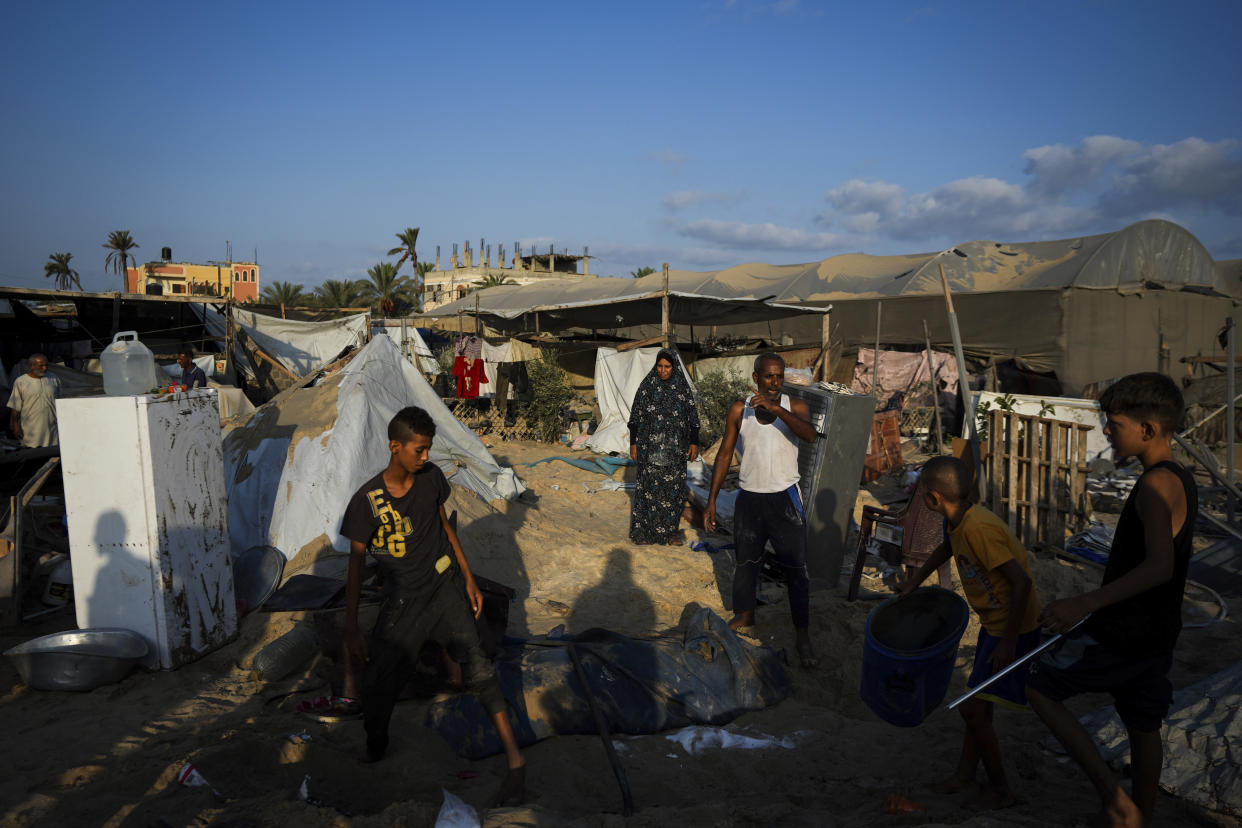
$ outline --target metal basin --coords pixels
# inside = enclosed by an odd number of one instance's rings
[[[274,593],[281,583],[286,559],[278,548],[268,545],[251,547],[233,560],[234,594],[239,601],[243,601],[247,612],[257,611]]]
[[[24,682],[35,689],[48,690],[85,691],[122,680],[148,652],[148,645],[143,637],[127,629],[98,628],[64,632],[43,636],[13,647],[4,653],[13,661]]]

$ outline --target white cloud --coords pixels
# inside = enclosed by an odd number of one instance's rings
[[[698,190],[684,190],[670,193],[661,199],[661,204],[670,211],[676,211],[704,204],[715,203],[735,203],[744,199],[744,194],[738,193],[715,193]]]
[[[949,181],[925,192],[909,193],[898,184],[876,180],[853,179],[829,190],[825,197],[831,209],[816,220],[824,226],[838,226],[855,235],[855,242],[885,238],[904,241],[932,241],[978,239],[1026,240],[1105,231],[1144,218],[1163,217],[1184,223],[1197,215],[1222,217],[1242,215],[1242,157],[1237,140],[1209,142],[1194,136],[1170,145],[1148,145],[1115,136],[1099,135],[1086,138],[1076,146],[1044,145],[1023,152],[1028,179],[1023,185],[988,176],[972,176]]]
[[[796,10],[799,4],[799,0],[777,0],[772,7],[773,12],[777,14],[784,14],[792,12]]]
[[[769,223],[753,224],[704,219],[682,225],[677,232],[684,236],[701,239],[724,247],[738,249],[805,250],[810,251],[823,250],[840,245],[841,239],[837,234],[809,232],[795,228],[783,227]]]
[[[901,186],[874,180],[853,179],[828,192],[827,199],[836,209],[848,214],[858,214],[872,212],[882,215],[893,214],[899,210],[905,198],[905,191]]]
[[[1048,145],[1028,150],[1022,154],[1027,163],[1024,171],[1033,177],[1028,187],[1032,193],[1047,197],[1056,197],[1087,189],[1094,185],[1108,165],[1123,157],[1137,153],[1143,146],[1137,142],[1107,135],[1099,135],[1086,137],[1078,147],[1068,147],[1062,144]]]
[[[1119,162],[1120,169],[1100,198],[1100,207],[1107,215],[1128,216],[1141,211],[1163,210],[1176,207],[1219,210],[1230,216],[1242,216],[1242,154],[1237,140],[1208,142],[1195,136],[1170,145],[1153,145]]]

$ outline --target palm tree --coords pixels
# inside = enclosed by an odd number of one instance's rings
[[[122,293],[128,290],[127,277],[127,263],[136,265],[136,259],[128,252],[139,247],[134,241],[129,230],[117,230],[110,233],[107,241],[102,247],[111,251],[106,257],[105,268],[110,268],[122,278]]]
[[[420,228],[408,228],[403,232],[395,234],[402,244],[388,251],[389,256],[399,255],[400,257],[396,263],[397,270],[408,258],[411,262],[415,275],[412,285],[416,291],[417,300],[416,307],[419,312],[423,311],[424,285],[423,273],[419,269],[419,265],[415,248]]]
[[[496,286],[517,284],[505,274],[488,273],[483,278],[472,283],[474,286],[470,292]]]
[[[277,280],[264,287],[261,293],[261,298],[265,303],[274,305],[293,306],[304,299],[303,286]]]
[[[641,278],[656,272],[654,268],[646,266],[642,266],[637,270],[631,272],[631,276],[636,279]]]
[[[359,283],[351,280],[333,280],[329,279],[314,290],[318,304],[326,308],[341,308],[354,307],[359,300],[361,291]]]
[[[389,315],[400,309],[404,310],[421,299],[413,281],[408,277],[398,275],[398,266],[388,262],[380,262],[366,272],[371,281],[363,281],[359,283],[363,295],[382,315]]]
[[[49,261],[44,265],[45,277],[54,279],[57,290],[69,290],[71,285],[81,290],[78,272],[70,267],[71,253],[54,253],[49,255]]]

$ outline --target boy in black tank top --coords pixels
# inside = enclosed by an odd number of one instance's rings
[[[1123,508],[1100,589],[1046,605],[1040,621],[1053,632],[1065,632],[1091,612],[1082,635],[1066,639],[1032,665],[1027,691],[1029,703],[1073,758],[1080,764],[1100,795],[1106,825],[1140,826],[1151,819],[1162,763],[1161,725],[1173,698],[1168,676],[1174,646],[1181,628],[1181,602],[1192,545],[1192,532],[1197,513],[1197,493],[1192,474],[1172,460],[1171,437],[1185,410],[1182,395],[1173,380],[1155,372],[1127,376],[1108,388],[1099,400],[1107,419],[1105,431],[1118,461],[1137,456],[1144,470]],[[1133,797],[1126,794],[1073,714],[1064,707],[1063,700],[1083,692],[1109,692],[1129,735],[1133,781]]]

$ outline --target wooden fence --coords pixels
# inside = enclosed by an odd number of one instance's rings
[[[990,423],[988,500],[993,511],[1004,519],[1027,548],[1041,543],[1062,547],[1068,530],[1078,531],[1085,527],[1089,511],[1086,493],[1087,456],[1086,435],[1093,426],[1000,410],[992,410]]]

